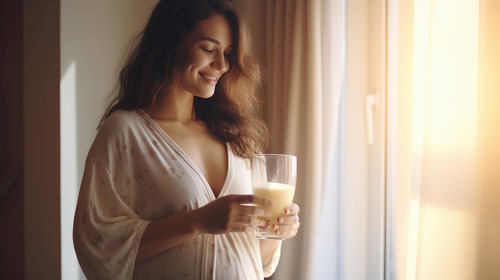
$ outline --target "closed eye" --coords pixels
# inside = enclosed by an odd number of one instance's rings
[[[201,48],[202,50],[208,53],[213,53],[213,50],[202,47]]]

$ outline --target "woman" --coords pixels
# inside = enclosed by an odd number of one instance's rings
[[[268,135],[265,125],[258,118],[253,94],[259,78],[258,68],[249,53],[247,31],[243,21],[231,2],[220,0],[164,0],[157,4],[135,48],[121,73],[119,91],[102,120],[98,134],[92,146],[87,159],[74,222],[74,245],[81,266],[88,279],[260,279],[273,273],[279,260],[281,241],[256,239],[254,229],[265,224],[270,213],[262,207],[274,203],[266,198],[252,195],[249,168],[252,157],[266,146]],[[299,227],[299,207],[293,203],[273,227],[285,238],[294,237]]]

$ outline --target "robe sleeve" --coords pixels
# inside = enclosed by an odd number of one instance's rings
[[[102,164],[94,160],[87,160],[74,219],[73,238],[75,250],[81,267],[88,279],[132,279],[138,247],[143,233],[150,221],[142,219],[124,202],[116,187],[110,171]]]
[[[281,249],[282,241],[280,241],[278,245],[273,254],[272,258],[269,262],[269,263],[263,266],[263,269],[264,277],[270,277],[275,271],[278,265],[281,253]]]

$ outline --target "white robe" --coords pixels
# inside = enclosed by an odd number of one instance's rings
[[[254,233],[232,233],[217,235],[201,234],[148,259],[135,263],[138,246],[142,235],[146,227],[151,220],[198,208],[216,199],[203,174],[157,123],[141,110],[137,111],[116,111],[102,125],[88,155],[76,210],[74,224],[74,245],[81,266],[88,279],[260,279],[273,273],[279,260],[280,248],[277,249],[270,264],[262,267],[259,242]],[[249,168],[249,161],[235,155],[227,144],[228,166],[227,176],[219,197],[231,194],[252,194]]]

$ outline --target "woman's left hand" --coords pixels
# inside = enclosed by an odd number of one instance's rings
[[[292,202],[292,205],[284,209],[285,215],[278,218],[277,223],[270,226],[275,230],[276,234],[286,239],[293,237],[297,234],[300,225],[298,213],[300,212],[300,207],[296,204]]]

